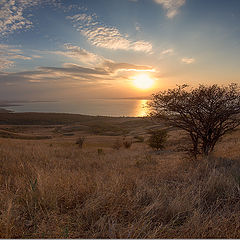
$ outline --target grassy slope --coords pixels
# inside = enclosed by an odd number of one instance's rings
[[[136,130],[153,126],[153,124],[150,120],[146,119],[129,117],[115,117],[93,116],[84,115],[76,114],[52,113],[0,113],[0,129],[7,130],[15,132],[20,130],[19,125],[21,128],[32,127],[40,126],[43,128],[49,126],[55,127],[55,132],[60,133],[73,133],[78,131],[93,134],[114,136],[123,135],[129,134],[132,130]],[[6,125],[11,127],[6,129]],[[0,132],[0,136],[2,135]]]
[[[179,137],[180,132],[172,131],[166,151],[160,155],[156,155],[147,147],[146,143],[136,143],[129,149],[112,150],[111,146],[115,139],[122,138],[118,136],[103,136],[89,135],[82,150],[75,144],[76,136],[67,137],[53,134],[53,139],[37,140],[0,139],[0,238],[179,238],[240,238],[240,167],[239,132],[226,136],[218,146],[212,157],[207,161],[203,159],[196,162],[186,158],[177,150],[182,141]],[[24,134],[31,132],[45,134],[52,133],[53,128],[30,127],[7,126],[9,131]],[[98,155],[97,148],[103,148],[103,154]],[[117,124],[130,125],[121,121]]]

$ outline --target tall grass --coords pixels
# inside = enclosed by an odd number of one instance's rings
[[[119,151],[110,148],[109,151],[99,157],[97,151],[87,149],[80,149],[73,143],[60,143],[50,140],[32,141],[34,140],[0,140],[0,238],[7,238],[240,238],[240,159],[220,158],[202,159],[196,162],[180,157],[175,153],[152,155],[145,150],[123,149]]]

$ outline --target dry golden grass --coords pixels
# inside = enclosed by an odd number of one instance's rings
[[[0,139],[0,238],[240,238],[240,167],[239,132],[234,135],[230,136],[219,145],[214,156],[194,162],[173,151],[166,151],[159,155],[152,153],[144,143],[134,143],[131,149],[113,150],[110,145],[114,137],[88,137],[82,151],[75,143],[75,139],[70,137],[56,139],[36,140]],[[98,154],[97,148],[103,148],[103,153]]]
[[[51,138],[51,136],[37,135],[21,134],[8,131],[4,130],[0,130],[0,137],[3,138],[7,138],[20,139],[39,140],[43,139],[47,139]]]

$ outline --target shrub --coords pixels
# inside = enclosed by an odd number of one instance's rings
[[[104,154],[104,152],[102,148],[98,148],[97,151],[97,152],[99,156]]]
[[[139,135],[134,136],[134,139],[136,139],[136,142],[144,142],[144,137]]]
[[[76,145],[77,143],[79,147],[82,148],[83,146],[84,140],[85,142],[85,138],[86,137],[82,136],[78,138],[76,142]]]
[[[123,144],[126,149],[129,149],[131,147],[132,143],[132,141],[125,140],[127,141],[123,141]]]
[[[121,147],[122,146],[122,142],[118,139],[116,140],[115,140],[112,146],[113,149],[119,150]]]
[[[167,131],[165,130],[155,130],[150,132],[151,135],[149,139],[149,146],[154,149],[157,150],[163,150],[165,148],[165,144],[167,140]]]

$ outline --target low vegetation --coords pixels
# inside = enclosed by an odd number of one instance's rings
[[[150,132],[150,136],[149,141],[148,143],[151,148],[158,151],[164,149],[166,144],[168,135],[167,136],[167,131],[165,130],[154,130]]]
[[[144,142],[144,137],[142,136],[136,135],[135,137],[134,135],[135,142]]]
[[[85,140],[85,137],[83,136],[80,137],[79,136],[76,142],[76,144],[80,147],[78,148],[82,148]]]
[[[123,142],[123,146],[127,149],[131,148],[132,144],[132,141],[130,140],[124,140]]]
[[[113,149],[118,150],[123,146],[123,144],[122,140],[118,139],[117,139],[113,142],[112,147]]]
[[[0,238],[174,238],[239,238],[240,234],[239,222],[240,218],[240,184],[239,133],[229,136],[218,146],[210,161],[204,158],[197,161],[187,158],[179,152],[172,151],[171,141],[176,140],[174,131],[169,133],[169,141],[165,148],[170,151],[160,155],[152,154],[146,143],[134,143],[130,149],[121,148],[120,150],[112,149],[112,139],[105,148],[98,147],[103,140],[96,142],[96,138],[88,137],[82,150],[75,145],[76,138],[71,137],[41,140],[0,139]]]
[[[52,137],[48,135],[49,136],[43,135],[32,135],[28,134],[16,133],[9,131],[4,130],[0,130],[0,137],[3,138],[21,139],[27,139],[31,140],[29,139],[36,140],[49,139]]]

